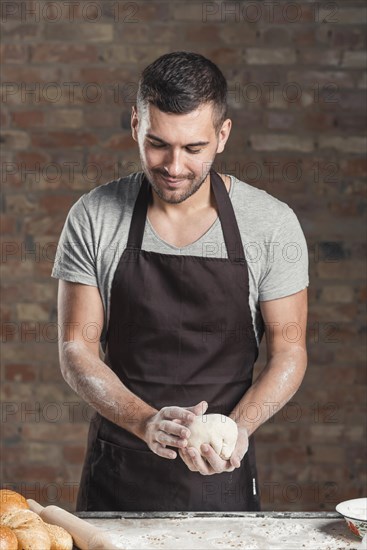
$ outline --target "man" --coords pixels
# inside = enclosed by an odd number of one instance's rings
[[[77,510],[164,511],[228,511],[261,509],[252,433],[295,394],[303,378],[307,361],[305,344],[308,274],[307,246],[296,216],[286,204],[236,178],[212,170],[215,155],[222,152],[230,134],[231,121],[226,115],[227,82],[217,66],[199,54],[175,51],[159,58],[143,71],[131,120],[132,134],[139,147],[142,171],[100,186],[82,196],[70,210],[60,240],[52,276],[60,279],[58,303],[60,333],[59,350],[63,377],[80,396],[97,410],[90,427],[77,505]],[[229,415],[238,425],[238,440],[230,460],[222,460],[208,444],[201,447],[201,452],[187,445],[192,419],[206,412]],[[267,365],[253,384],[253,368],[265,329],[267,346]],[[100,358],[100,341],[106,356]]]

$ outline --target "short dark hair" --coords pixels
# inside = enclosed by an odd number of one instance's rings
[[[205,103],[212,102],[213,108],[213,124],[217,134],[227,116],[227,82],[221,71],[212,61],[197,53],[181,51],[176,51],[161,56],[143,70],[139,83],[137,95],[137,106],[138,110],[142,108],[149,103],[166,113],[176,113],[187,114]]]

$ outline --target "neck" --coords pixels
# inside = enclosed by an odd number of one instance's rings
[[[216,208],[214,196],[211,190],[210,181],[210,177],[209,173],[200,188],[195,193],[181,203],[175,204],[168,203],[160,198],[152,188],[152,199],[148,209],[159,212],[169,218],[174,219],[183,218],[200,213],[210,208]],[[226,186],[228,193],[230,186],[230,178],[223,175],[224,174],[219,174],[222,178]]]
[[[156,210],[162,213],[169,218],[176,218],[187,217],[211,206],[212,202],[210,183],[210,175],[208,175],[198,190],[192,195],[180,203],[174,204],[166,202],[159,197],[152,188],[152,202],[151,207]]]

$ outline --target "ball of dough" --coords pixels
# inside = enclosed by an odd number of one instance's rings
[[[191,446],[196,448],[201,453],[201,444],[207,444],[211,445],[217,454],[224,460],[228,460],[231,456],[235,447],[238,435],[238,430],[236,422],[229,417],[221,414],[198,415],[188,427],[191,433],[191,435],[188,441],[187,448]]]
[[[0,550],[18,550],[18,540],[15,534],[9,527],[5,526],[0,526]]]
[[[29,509],[28,503],[25,497],[18,493],[14,491],[6,489],[2,489],[0,492],[0,514],[6,513],[10,511],[24,509]]]

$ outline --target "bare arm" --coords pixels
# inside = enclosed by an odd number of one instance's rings
[[[242,427],[246,428],[248,436],[252,434],[256,429],[278,411],[291,399],[298,389],[304,376],[307,364],[306,337],[307,309],[307,288],[299,292],[284,298],[259,303],[265,325],[265,331],[267,347],[267,363],[257,379],[237,405],[230,415]]]
[[[79,396],[92,406],[104,417],[132,433],[144,441],[155,453],[167,458],[173,458],[177,456],[174,451],[167,449],[165,445],[186,446],[186,439],[191,433],[184,428],[195,418],[188,410],[198,415],[203,406],[202,402],[195,407],[166,407],[158,411],[142,400],[128,389],[106,363],[101,360],[99,354],[99,344],[104,318],[103,306],[98,288],[91,286],[59,280],[58,301],[59,355],[61,369],[64,379]],[[178,424],[177,419],[184,425]]]
[[[238,437],[236,446],[229,460],[225,461],[219,456],[210,445],[202,446],[202,450],[206,461],[195,448],[180,449],[179,453],[190,470],[206,475],[224,472],[230,472],[241,466],[241,461],[248,449],[248,438],[254,431],[287,403],[297,390],[300,385],[304,375],[307,363],[307,358],[305,338],[307,314],[307,289],[284,298],[260,303],[262,314],[265,324],[265,329],[267,344],[267,363],[260,375],[238,403],[229,416],[236,421],[238,428]]]

